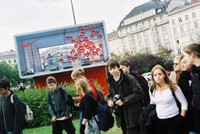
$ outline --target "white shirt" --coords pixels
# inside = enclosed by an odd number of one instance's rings
[[[154,95],[152,96],[150,92],[151,105],[152,104],[156,104],[156,109],[157,115],[159,119],[164,119],[171,118],[179,114],[180,113],[176,102],[174,96],[172,95],[172,91],[168,88],[162,91],[155,91]],[[187,101],[180,88],[178,86],[177,89],[175,92],[175,94],[177,98],[181,104],[181,110],[187,110],[188,106],[188,105]]]

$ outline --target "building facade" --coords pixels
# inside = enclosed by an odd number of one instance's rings
[[[7,51],[0,53],[0,62],[1,62],[5,61],[8,65],[13,66],[17,65],[17,58],[16,51],[12,50],[8,51]]]
[[[119,39],[121,39],[122,44],[121,44],[124,51],[125,52],[129,52],[134,54],[139,52],[157,54],[161,53],[164,50],[172,50],[173,52],[173,49],[170,30],[167,12],[166,10],[170,2],[171,1],[162,1],[162,2],[158,0],[152,0],[139,6],[134,8],[120,23],[120,24],[117,30],[118,32]]]
[[[187,4],[189,5],[184,5],[177,7],[168,14],[169,24],[171,28],[171,34],[172,40],[176,54],[181,54],[182,52],[182,48],[189,44],[194,43],[200,42],[200,2],[196,1],[195,3]]]

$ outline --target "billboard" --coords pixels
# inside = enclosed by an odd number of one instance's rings
[[[71,71],[75,68],[86,68],[99,66],[103,66],[110,57],[110,53],[108,49],[107,36],[105,30],[105,25],[103,21],[99,21],[101,22],[97,22],[85,24],[66,27],[36,32],[19,35],[15,35],[15,41],[18,59],[19,72],[20,78],[28,78],[33,77],[50,74],[58,73],[67,71]]]

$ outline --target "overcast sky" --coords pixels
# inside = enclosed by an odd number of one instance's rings
[[[7,51],[11,49],[15,49],[14,38],[12,37],[16,34],[26,33],[43,30],[62,27],[74,25],[70,0],[0,0],[0,52]],[[73,2],[77,24],[85,23],[104,20],[105,21],[106,29],[107,33],[110,33],[112,30],[117,28],[120,22],[133,8],[151,0],[73,0]]]

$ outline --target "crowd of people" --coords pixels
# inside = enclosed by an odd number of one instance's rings
[[[106,105],[112,110],[114,115],[115,115],[117,127],[121,128],[123,134],[200,134],[200,52],[200,44],[197,43],[186,46],[183,50],[183,55],[174,57],[174,70],[169,76],[163,66],[159,65],[155,65],[151,71],[153,85],[149,86],[147,81],[138,73],[132,70],[130,61],[126,60],[116,61],[118,60],[112,59],[108,60],[106,66],[108,89],[108,93],[106,97],[107,103]],[[76,69],[71,72],[71,77],[74,83],[78,96],[73,96],[73,99],[79,101],[79,103],[74,105],[80,112],[79,122],[80,121],[79,127],[77,131],[81,134],[100,134],[101,132],[98,122],[97,93],[94,83],[86,77],[83,69]],[[68,103],[70,99],[68,92],[61,87],[57,87],[57,82],[55,77],[49,76],[46,80],[47,87],[49,88],[48,99],[49,112],[52,118],[52,134],[61,134],[64,129],[68,134],[75,134],[76,130],[72,120],[72,106]],[[0,81],[0,94],[2,95],[0,99],[0,134],[22,134],[22,131],[24,123],[23,119],[25,115],[22,104],[16,94],[10,90],[10,84],[8,80],[2,79]],[[11,100],[11,95],[13,95],[13,103]]]

